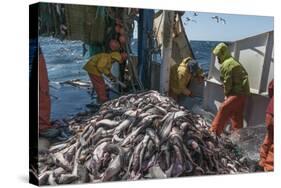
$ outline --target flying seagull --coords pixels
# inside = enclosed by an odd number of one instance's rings
[[[216,19],[217,23],[219,23],[219,17],[217,16],[213,16],[210,18],[215,19]]]
[[[226,24],[226,20],[220,17],[220,21],[224,24]]]
[[[226,24],[226,20],[224,18],[217,16],[212,16],[211,18],[216,20],[217,24],[218,23]]]
[[[186,17],[186,21],[190,22],[189,21],[196,23],[197,23],[197,21],[189,17]]]

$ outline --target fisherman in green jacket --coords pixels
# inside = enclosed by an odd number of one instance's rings
[[[224,102],[221,105],[214,119],[210,130],[218,135],[221,134],[226,124],[229,119],[231,120],[232,128],[236,130],[243,127],[243,114],[245,103],[247,97],[250,93],[250,89],[249,85],[248,74],[243,66],[231,56],[228,46],[224,43],[220,43],[214,48],[213,53],[218,59],[219,64],[221,64],[220,69],[221,77],[221,81],[223,82],[225,98]]]

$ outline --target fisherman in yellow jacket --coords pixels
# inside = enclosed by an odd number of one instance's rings
[[[203,73],[202,69],[198,66],[198,63],[194,60],[190,57],[183,59],[183,60],[180,64],[176,64],[171,67],[170,74],[170,83],[169,96],[173,98],[177,101],[178,101],[178,97],[179,95],[192,96],[192,91],[191,91],[187,88],[189,83],[190,83],[192,77],[199,79],[199,81],[203,81]]]
[[[108,99],[106,92],[106,89],[104,80],[102,76],[103,74],[115,81],[115,77],[113,76],[111,72],[112,64],[115,62],[122,63],[121,53],[117,52],[112,52],[110,53],[100,53],[93,56],[90,59],[85,65],[83,68],[88,72],[90,79],[95,90],[97,94],[99,102],[103,103],[107,101]]]

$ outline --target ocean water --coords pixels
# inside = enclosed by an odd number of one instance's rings
[[[39,37],[39,43],[45,58],[47,66],[51,99],[51,120],[68,118],[80,112],[88,110],[86,106],[88,104],[96,102],[96,96],[91,88],[80,88],[65,84],[59,84],[68,80],[78,79],[84,81],[89,81],[88,75],[86,71],[82,68],[89,58],[87,53],[83,57],[83,42],[79,41],[70,41],[64,40],[64,41],[51,37]],[[199,41],[191,41],[191,46],[196,59],[205,72],[209,71],[209,66],[212,48],[219,42]],[[137,54],[137,45],[136,41],[133,41],[132,48],[133,53]]]
[[[217,41],[190,41],[191,47],[193,51],[195,57],[197,61],[200,65],[204,72],[208,72],[211,60],[211,57],[212,49],[219,43],[221,42]]]
[[[46,61],[48,72],[49,80],[53,82],[60,81],[65,81],[71,79],[86,79],[87,74],[82,68],[85,62],[89,58],[82,56],[83,50],[82,45],[84,44],[80,41],[68,41],[66,40],[62,41],[56,38],[50,37],[39,37],[39,44],[43,52]]]
[[[96,100],[91,94],[91,89],[74,87],[70,85],[65,84],[63,85],[59,83],[73,79],[88,80],[88,75],[82,68],[88,58],[83,56],[83,52],[82,47],[83,43],[80,41],[61,41],[58,39],[51,37],[39,37],[39,44],[41,48],[44,55],[47,67],[49,82],[49,86],[51,98],[51,119],[53,120],[67,118],[71,117],[79,112],[87,110],[86,105]]]

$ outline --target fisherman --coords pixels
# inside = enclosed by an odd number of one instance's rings
[[[213,53],[218,59],[219,64],[221,65],[220,68],[221,80],[223,83],[225,99],[221,105],[213,121],[211,126],[210,131],[215,133],[216,135],[220,135],[229,119],[231,120],[233,130],[237,130],[243,127],[243,114],[245,103],[247,97],[250,93],[249,85],[248,74],[242,65],[231,56],[228,46],[224,43],[220,43],[214,48]]]
[[[260,149],[260,157],[259,166],[261,166],[264,170],[265,171],[273,171],[274,169],[273,165],[274,163],[274,118],[273,120],[274,114],[274,81],[272,80],[269,85],[268,88],[268,94],[270,98],[269,104],[268,104],[266,112],[265,120],[267,131],[267,133],[264,140],[262,145]]]
[[[50,102],[49,88],[49,84],[47,70],[46,66],[45,59],[41,50],[40,48],[39,51],[39,131],[44,133],[47,130],[52,128],[50,121],[51,101]]]
[[[104,83],[103,75],[104,75],[110,78],[111,80],[116,81],[116,80],[115,76],[111,73],[112,64],[115,62],[122,63],[121,53],[117,52],[113,52],[109,53],[100,53],[93,56],[90,59],[85,65],[83,68],[88,72],[90,79],[95,90],[98,96],[99,103],[103,103],[107,101],[108,99],[106,92],[105,81]]]
[[[66,140],[72,135],[69,131],[68,127],[59,125],[58,122],[51,124],[50,120],[51,106],[51,102],[49,92],[49,86],[48,75],[44,56],[40,48],[39,49],[39,136],[42,137],[55,141],[53,140],[61,141]]]
[[[190,57],[183,59],[181,63],[180,64],[176,64],[171,67],[170,76],[170,83],[169,96],[178,101],[178,99],[179,95],[192,96],[192,92],[191,90],[187,88],[193,76],[195,78],[200,82],[202,82],[204,78],[202,69],[199,66],[197,62]]]

